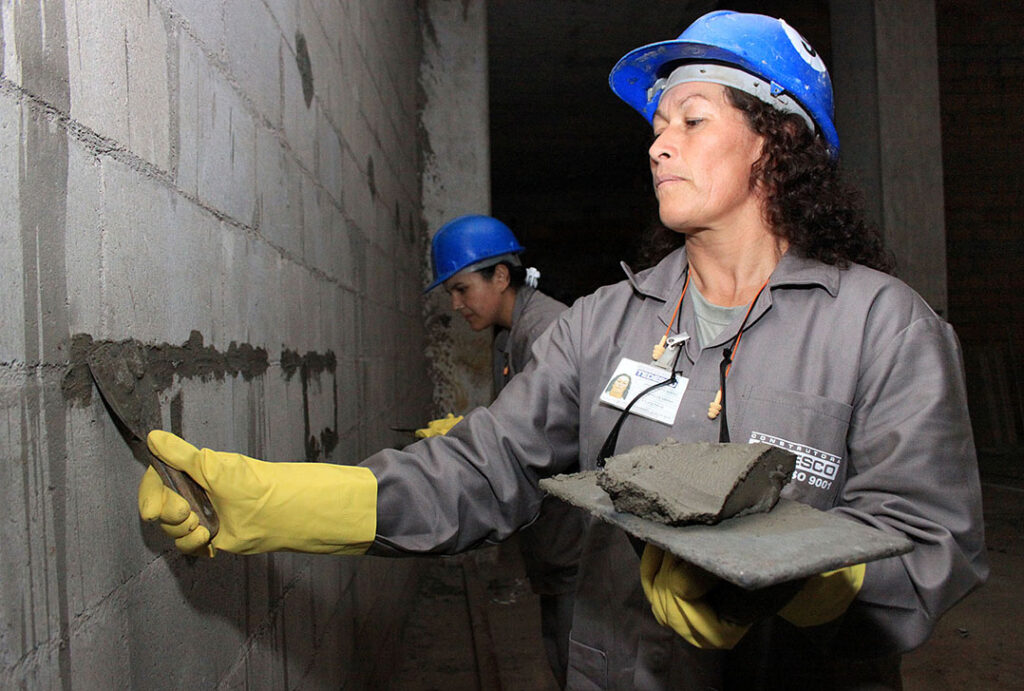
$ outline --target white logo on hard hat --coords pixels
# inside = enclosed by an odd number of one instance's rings
[[[822,59],[809,43],[793,28],[783,20],[778,20],[794,47],[805,62],[818,72],[826,72],[826,67]]]

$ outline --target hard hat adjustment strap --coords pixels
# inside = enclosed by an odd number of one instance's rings
[[[762,78],[735,67],[714,63],[684,63],[675,68],[667,77],[657,79],[648,91],[648,103],[662,92],[680,84],[690,82],[709,82],[738,89],[784,112],[797,115],[804,120],[812,132],[817,132],[814,121],[804,108],[776,82]]]

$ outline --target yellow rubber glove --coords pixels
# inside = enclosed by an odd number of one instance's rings
[[[824,573],[809,579],[788,604],[779,611],[779,615],[798,627],[806,627],[817,626],[836,619],[844,613],[855,598],[863,584],[866,568],[865,563],[852,566]]]
[[[198,525],[198,518],[190,509],[185,499],[165,486],[152,468],[146,470],[139,487],[139,513],[143,520],[159,522],[181,552],[213,556],[216,549],[242,554],[282,551],[340,554],[363,554],[375,538],[377,481],[370,469],[325,463],[270,463],[238,454],[201,450],[169,432],[154,430],[148,436],[149,449],[167,464],[191,475],[207,492],[219,518],[220,527],[211,544],[208,529]]]
[[[695,565],[682,561],[649,543],[645,548],[641,561],[641,575],[642,585],[655,617],[660,624],[671,628],[696,647],[706,649],[732,649],[749,629],[750,625],[739,625],[721,620],[717,613],[706,597],[713,588],[721,583],[720,579]]]
[[[444,435],[456,424],[463,419],[463,416],[455,416],[449,412],[446,417],[431,421],[428,423],[427,427],[416,430],[414,434],[418,438],[424,438]]]

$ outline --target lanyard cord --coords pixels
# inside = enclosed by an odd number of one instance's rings
[[[690,278],[689,273],[689,265],[686,266],[686,276],[681,296],[669,321],[665,333],[654,348],[652,354],[652,360],[657,361],[661,358],[664,353],[668,337],[671,330],[672,323],[676,321],[687,290]]]
[[[723,358],[720,364],[720,387],[713,402],[709,406],[708,417],[713,420],[721,414],[719,442],[726,443],[730,441],[726,409],[726,380],[743,333],[753,308],[770,281],[770,275],[761,287],[748,307],[739,329],[731,345],[723,350]],[[606,459],[614,454],[620,429],[633,405],[642,397],[656,389],[676,381],[677,374],[676,367],[682,348],[678,348],[675,353],[670,376],[666,379],[649,387],[640,393],[624,408],[601,448],[596,461],[597,468],[604,468]],[[682,293],[665,334],[655,349],[653,359],[658,360],[663,353],[669,331],[678,314],[689,283],[689,266]]]
[[[682,348],[677,348],[675,354],[670,376],[664,380],[649,387],[640,393],[623,409],[618,419],[604,442],[596,460],[596,467],[604,468],[606,459],[614,454],[620,429],[630,410],[639,399],[657,388],[674,383],[678,374],[676,367]]]
[[[676,348],[674,360],[668,378],[649,387],[641,392],[624,408],[601,448],[596,461],[596,465],[599,469],[604,467],[606,459],[614,454],[620,429],[633,405],[642,397],[661,386],[665,386],[676,381],[677,372],[676,368],[682,348]],[[654,348],[651,358],[657,362],[664,353],[668,337],[672,327],[672,323],[676,321],[678,315],[689,284],[689,265],[685,268],[686,276],[680,299],[669,321],[665,334]]]
[[[723,349],[723,358],[720,364],[720,387],[714,399],[709,406],[708,413],[708,418],[713,420],[721,414],[719,442],[726,443],[730,441],[727,419],[726,406],[726,380],[733,361],[733,356],[737,351],[743,332],[753,308],[768,284],[770,276],[768,277],[750,304],[731,346]]]

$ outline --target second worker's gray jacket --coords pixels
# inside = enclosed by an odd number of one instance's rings
[[[807,645],[827,645],[829,653],[859,657],[902,653],[923,643],[940,615],[987,577],[977,465],[968,415],[960,349],[952,329],[900,280],[855,264],[844,270],[790,253],[784,255],[752,309],[727,379],[727,413],[732,442],[764,441],[796,450],[803,481],[791,480],[783,496],[910,538],[916,549],[905,555],[868,563],[861,593],[827,639],[809,635]],[[476,408],[446,435],[427,439],[400,450],[384,450],[364,461],[378,479],[378,536],[369,554],[454,553],[506,538],[534,516],[541,500],[538,479],[573,468],[594,469],[596,456],[620,412],[598,400],[621,358],[650,362],[652,347],[664,334],[683,287],[687,255],[681,248],[652,268],[580,299],[535,343],[533,361],[488,408]],[[697,652],[655,621],[640,587],[638,557],[623,533],[594,520],[584,541],[572,634],[568,688],[575,689],[660,689],[703,684],[693,677],[697,657],[714,667],[718,653]],[[718,441],[720,420],[708,419],[708,405],[718,389],[723,348],[731,344],[739,327],[739,318],[703,349],[690,338],[676,367],[689,382],[672,426],[630,414],[618,437],[618,452],[671,437],[680,441]],[[691,299],[686,299],[671,332],[696,333]]]

